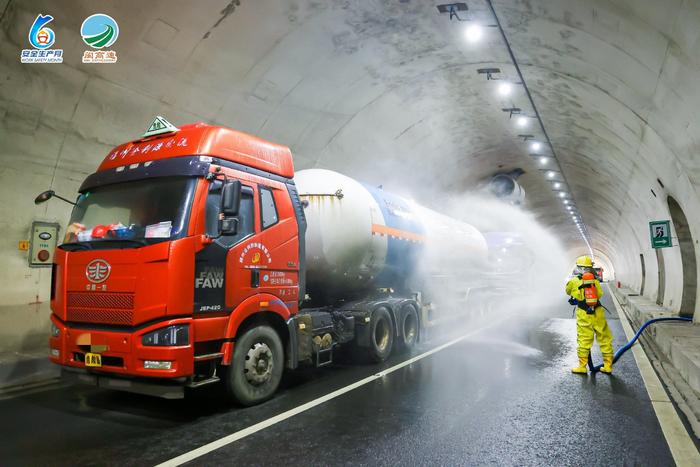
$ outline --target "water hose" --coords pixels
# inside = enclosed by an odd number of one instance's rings
[[[692,318],[682,317],[662,317],[660,318],[656,318],[649,320],[642,325],[632,339],[626,344],[615,352],[613,359],[613,363],[617,362],[620,357],[628,350],[629,350],[638,339],[643,331],[651,324],[662,321],[681,321],[692,322]],[[588,365],[592,373],[598,372],[601,369],[603,365],[594,366],[592,360],[590,352],[589,351],[588,361]]]

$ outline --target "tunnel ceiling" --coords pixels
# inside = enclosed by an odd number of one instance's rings
[[[502,69],[501,77],[517,81],[517,74],[484,0],[470,1],[466,18],[487,26],[482,40],[472,44],[463,37],[467,22],[452,21],[435,9],[438,3],[419,0],[245,1],[211,1],[194,6],[188,2],[114,2],[99,8],[119,21],[118,63],[107,67],[79,63],[84,46],[78,33],[83,18],[97,12],[92,1],[72,2],[69,9],[47,1],[6,4],[2,19],[2,78],[0,89],[4,132],[15,131],[30,138],[42,127],[63,134],[59,149],[49,155],[15,144],[20,161],[41,163],[54,167],[54,178],[65,174],[74,184],[97,165],[110,147],[141,134],[152,117],[159,113],[177,124],[200,120],[231,126],[292,147],[297,168],[322,167],[338,170],[371,183],[414,194],[416,199],[439,208],[436,191],[458,194],[479,186],[494,173],[522,167],[528,205],[544,223],[554,226],[571,248],[582,246],[576,229],[527,146],[517,135],[522,132],[501,108],[514,105],[533,115],[521,85],[507,98],[498,97],[495,81],[488,81],[475,70],[494,66]],[[534,98],[595,247],[614,260],[626,247],[619,238],[641,239],[640,229],[659,206],[652,191],[663,192],[656,179],[678,180],[692,193],[700,175],[700,158],[694,156],[700,122],[696,113],[697,53],[700,13],[694,1],[497,0],[493,3]],[[27,29],[38,12],[54,14],[57,46],[67,50],[64,66],[20,66],[15,52],[26,46]],[[543,139],[533,119],[527,132]]]

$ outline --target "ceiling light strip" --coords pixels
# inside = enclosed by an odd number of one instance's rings
[[[565,184],[571,191],[571,185],[569,184],[563,171],[554,147],[544,125],[541,117],[519,66],[516,58],[502,26],[499,18],[495,10],[491,0],[485,0],[495,20],[498,29],[504,42],[510,57],[533,110],[536,118],[538,121],[543,134],[550,148],[552,155],[560,169],[559,173]],[[581,222],[584,240],[589,248],[592,251],[588,238],[588,232],[585,223],[579,214]],[[572,192],[570,199],[575,202]]]

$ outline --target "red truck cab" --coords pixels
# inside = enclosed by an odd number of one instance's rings
[[[294,172],[290,149],[231,129],[199,123],[163,131],[116,147],[81,185],[64,243],[57,248],[52,274],[50,359],[61,366],[65,377],[105,387],[175,398],[182,397],[185,387],[196,387],[223,379],[231,395],[246,405],[259,402],[273,395],[285,366],[296,367],[296,329],[292,319],[298,312],[303,292],[303,257],[304,215],[292,177]],[[238,359],[237,372],[229,371]]]

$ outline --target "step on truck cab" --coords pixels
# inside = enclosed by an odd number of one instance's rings
[[[159,116],[142,138],[116,147],[81,185],[63,243],[57,249],[52,270],[50,359],[61,367],[64,378],[97,386],[173,398],[184,397],[184,390],[222,381],[228,393],[245,406],[258,403],[272,396],[279,384],[284,367],[293,369],[302,363],[321,365],[331,362],[334,347],[352,341],[375,362],[387,358],[395,341],[410,348],[419,336],[419,303],[414,297],[385,295],[375,299],[347,300],[300,310],[305,297],[305,213],[295,185],[292,155],[288,148],[227,128],[199,123],[175,127]],[[37,204],[58,195],[48,190],[37,197]]]

